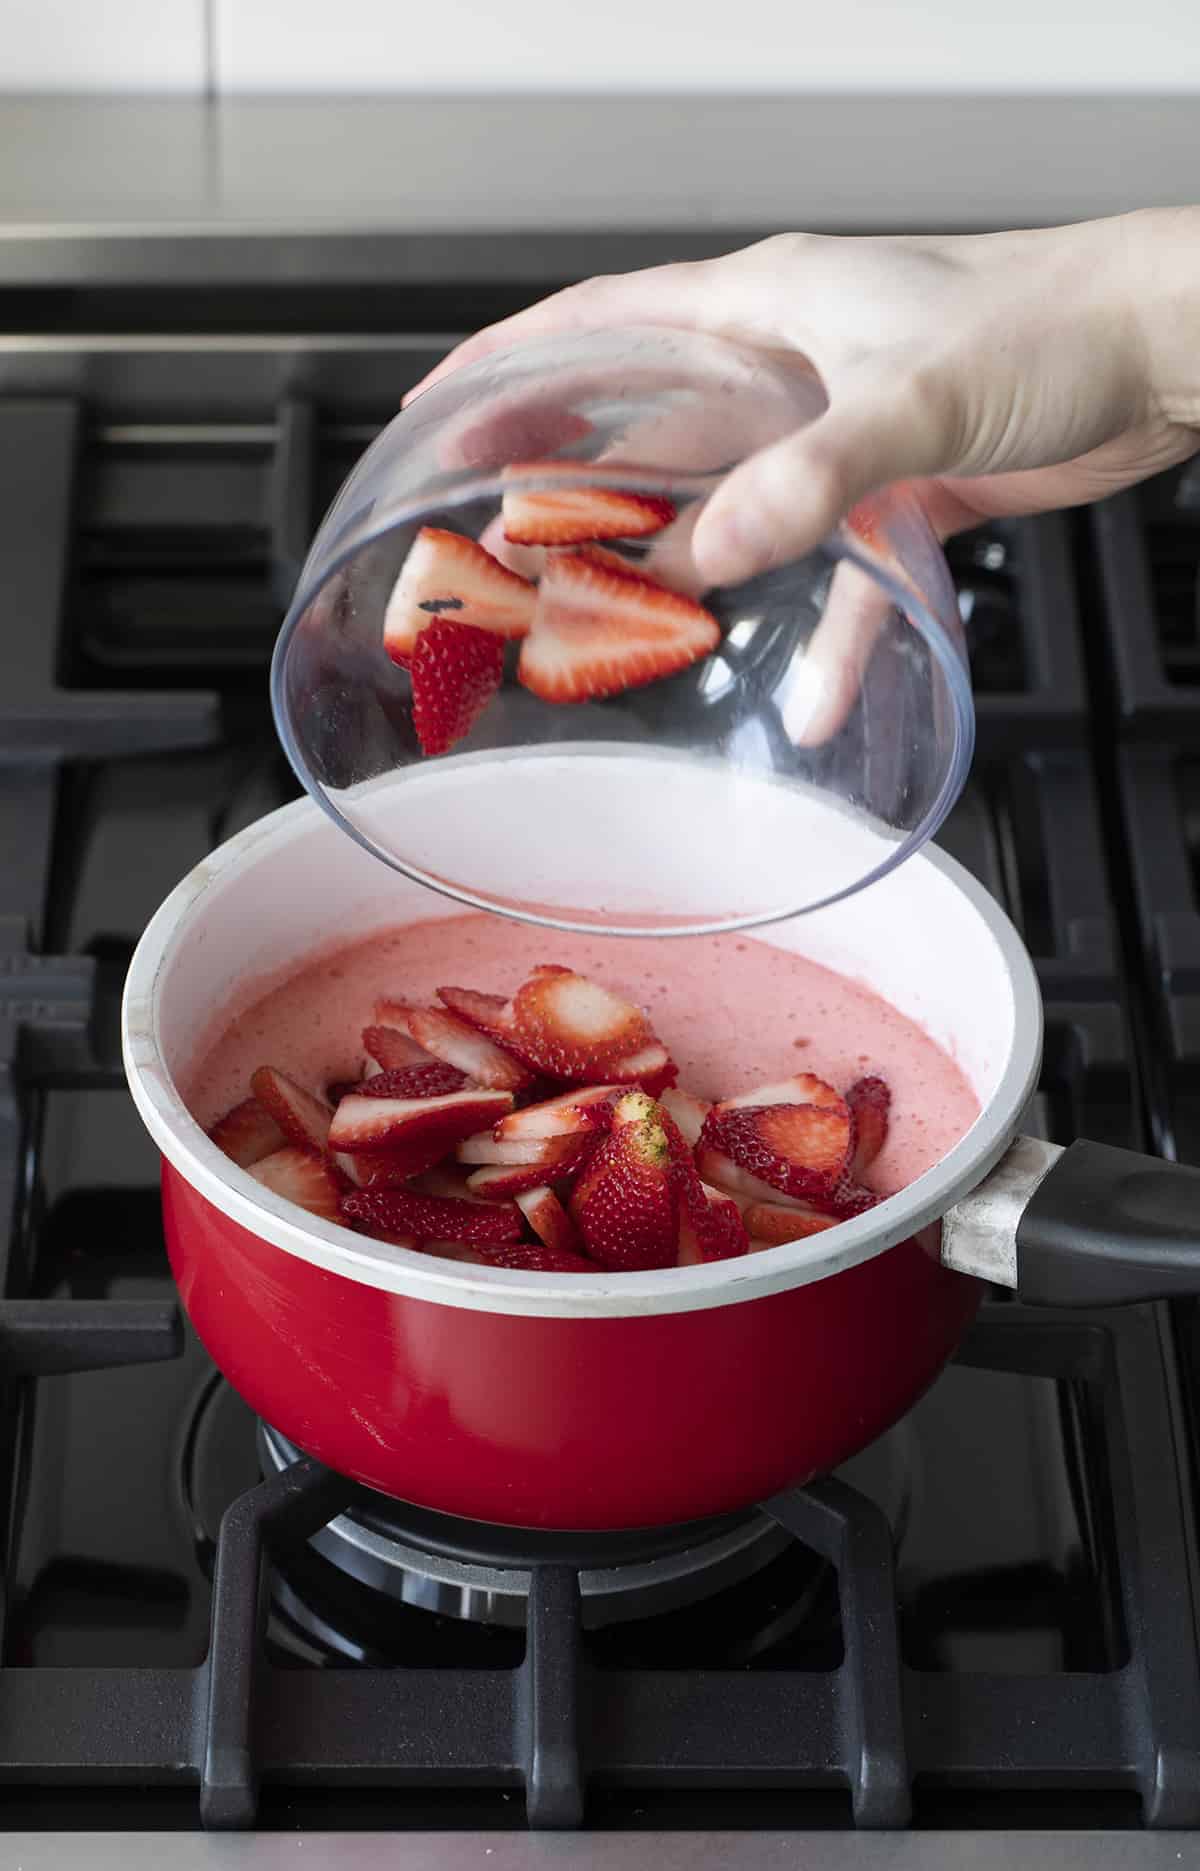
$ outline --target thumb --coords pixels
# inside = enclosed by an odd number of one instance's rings
[[[929,475],[951,468],[959,427],[950,397],[893,377],[880,389],[862,383],[833,398],[828,409],[811,424],[750,457],[731,472],[706,504],[696,524],[692,553],[707,585],[731,585],[814,549],[863,495],[891,481]]]

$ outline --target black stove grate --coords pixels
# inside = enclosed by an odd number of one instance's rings
[[[986,1814],[985,1823],[1200,1823],[1200,1713],[1191,1492],[1172,1338],[1164,1309],[1037,1316],[998,1298],[914,1420],[927,1471],[915,1535],[894,1562],[892,1532],[873,1496],[839,1481],[778,1498],[764,1510],[831,1566],[817,1636],[738,1663],[698,1662],[686,1620],[669,1660],[630,1631],[606,1648],[583,1631],[575,1570],[564,1561],[537,1567],[523,1647],[486,1643],[414,1610],[384,1664],[282,1642],[271,1609],[307,1535],[356,1498],[353,1488],[308,1461],[256,1485],[251,1441],[226,1492],[216,1554],[171,1493],[188,1398],[212,1371],[172,1305],[148,1146],[123,1091],[115,1040],[117,999],[131,944],[171,883],[215,843],[294,794],[263,704],[264,661],[314,520],[358,451],[443,341],[417,337],[390,345],[81,350],[67,395],[35,357],[21,397],[0,403],[0,542],[20,630],[0,648],[0,1249],[0,1494],[7,1505],[7,1609],[0,1679],[0,1766],[9,1824],[175,1825],[464,1823],[462,1811],[510,1824],[614,1823],[648,1808],[663,1825],[825,1823],[891,1826]],[[1109,579],[1112,612],[1144,632],[1112,665],[1124,733],[1144,744],[1120,756],[1135,866],[1106,807],[1118,764],[1091,743],[1095,692],[1083,665],[1067,521],[982,528],[952,548],[978,692],[981,760],[943,840],[1009,909],[1032,950],[1047,1006],[1047,1056],[1032,1123],[1049,1135],[1144,1145],[1146,1132],[1195,1154],[1181,1090],[1200,1057],[1196,821],[1186,625],[1177,549],[1158,586]],[[958,1573],[943,1573],[929,1553],[952,1548],[965,1503],[937,1493],[977,1471],[1012,1493],[1011,1520],[1054,1521],[1050,1563],[1014,1549],[983,1562],[965,1529]],[[1131,544],[1148,579],[1163,562],[1157,508],[1119,502],[1097,514],[1103,571]],[[1127,872],[1137,884],[1145,972],[1128,970],[1111,905]],[[1060,1491],[1032,1484],[1034,1421],[1050,1436]],[[1157,1007],[1169,1044],[1135,1044],[1142,999]],[[991,1440],[947,1464],[963,1423]],[[90,1475],[93,1441],[129,1474]],[[72,1425],[94,1427],[84,1460]]]

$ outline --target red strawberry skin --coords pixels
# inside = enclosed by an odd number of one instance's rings
[[[539,588],[532,629],[522,645],[518,680],[543,700],[554,703],[574,703],[611,696],[677,672],[714,650],[720,639],[719,625],[703,607],[635,572],[621,558],[592,547],[551,555]]]
[[[858,1079],[846,1092],[846,1102],[852,1116],[854,1141],[850,1167],[851,1176],[859,1179],[879,1154],[887,1139],[892,1094],[886,1082],[877,1075]]]
[[[348,1089],[351,1095],[401,1099],[415,1099],[448,1095],[464,1089],[468,1082],[465,1074],[452,1066],[437,1061],[395,1070],[384,1070]]]
[[[611,1270],[637,1271],[674,1265],[678,1254],[678,1206],[667,1133],[653,1115],[620,1125],[599,1148],[576,1185],[570,1208],[589,1257]]]
[[[846,1173],[851,1147],[851,1123],[848,1108],[834,1109],[824,1105],[779,1105],[733,1107],[716,1107],[705,1121],[699,1146],[724,1153],[743,1170],[786,1195],[801,1200],[831,1194]]]
[[[398,1070],[409,1066],[429,1063],[429,1055],[403,1030],[376,1023],[363,1029],[362,1042],[364,1050],[382,1070]]]
[[[550,1246],[543,1242],[521,1241],[498,1246],[482,1245],[477,1250],[481,1259],[489,1265],[516,1271],[556,1272],[582,1274],[595,1274],[602,1271],[595,1263],[570,1251]]]
[[[672,1180],[675,1188],[679,1217],[678,1260],[683,1264],[736,1257],[748,1252],[748,1235],[737,1204],[727,1198],[710,1199],[699,1176],[691,1147],[671,1114],[660,1103],[656,1108],[656,1117],[667,1136]]]
[[[379,1228],[390,1234],[404,1234],[422,1240],[446,1240],[466,1243],[499,1245],[521,1239],[522,1217],[514,1203],[481,1203],[398,1190],[388,1191],[356,1191],[342,1198],[342,1213],[356,1224]]]
[[[469,625],[439,619],[420,631],[411,659],[413,725],[423,752],[431,756],[445,753],[468,734],[500,685],[503,669],[503,640],[491,632]]]

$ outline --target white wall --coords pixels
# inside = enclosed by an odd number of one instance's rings
[[[1189,0],[862,0],[109,0],[0,0],[0,90],[393,90],[536,89],[707,90],[1200,91],[1200,3]]]

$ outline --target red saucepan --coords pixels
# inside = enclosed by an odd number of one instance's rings
[[[220,1153],[190,1116],[176,1088],[217,1012],[271,971],[387,925],[444,915],[443,902],[369,858],[307,800],[273,815],[224,846],[183,881],[147,928],[130,970],[124,1009],[124,1054],[133,1097],[162,1154],[167,1246],[182,1299],[208,1351],[251,1407],[304,1450],[375,1489],[433,1509],[503,1523],[567,1529],[611,1529],[677,1522],[733,1510],[841,1464],[904,1413],[949,1359],[978,1304],[981,1274],[1036,1300],[1105,1303],[1194,1289],[1199,1283],[1200,1173],[1083,1143],[1061,1153],[1015,1134],[1040,1065],[1041,1013],[1035,975],[1016,933],[988,896],[951,860],[928,849],[867,891],[760,936],[865,981],[952,1050],[979,1094],[982,1115],[947,1157],[901,1194],[829,1233],[732,1261],[632,1275],[536,1275],[472,1266],[388,1247],[308,1217],[265,1190]]]

